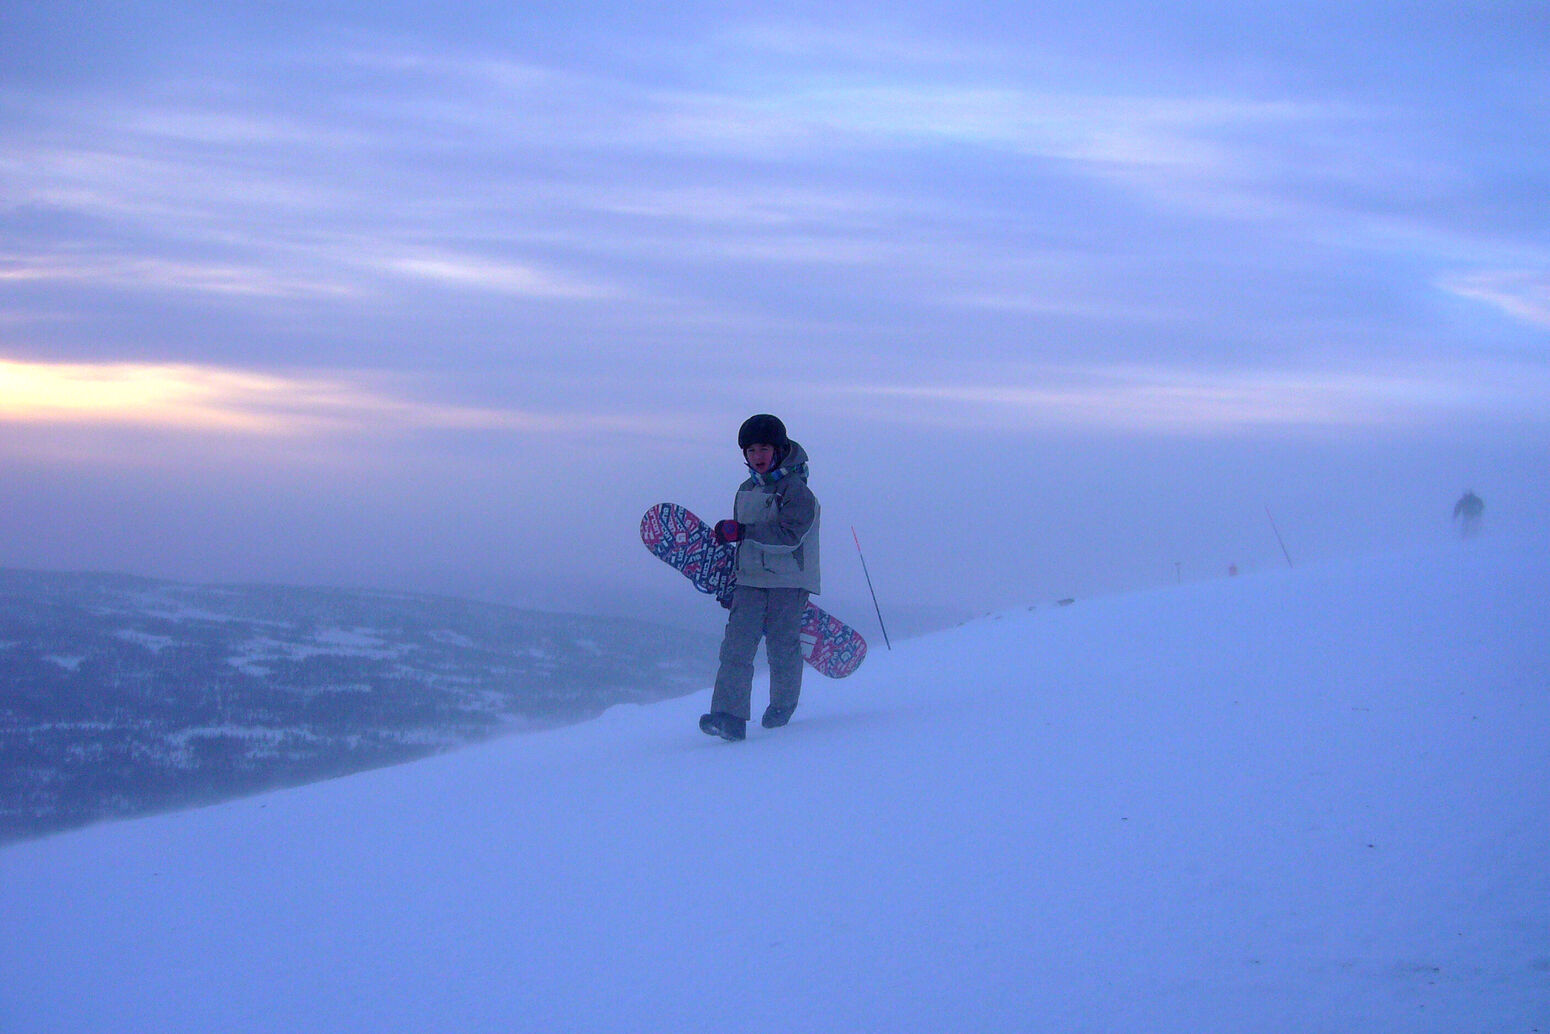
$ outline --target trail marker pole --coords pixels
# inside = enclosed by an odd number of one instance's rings
[[[864,556],[855,527],[852,526],[853,537],[863,567],[863,571],[874,603],[874,608],[877,614],[887,649],[891,652],[891,644],[883,620]]]
[[[1287,561],[1289,568],[1294,566],[1278,528],[1271,514],[1267,505],[1265,509],[1273,530],[1283,552],[1284,557]]]

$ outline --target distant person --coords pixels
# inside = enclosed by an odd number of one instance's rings
[[[727,607],[730,611],[722,643],[710,711],[699,719],[701,731],[733,741],[744,740],[750,716],[755,653],[762,637],[770,670],[770,701],[761,721],[764,728],[784,727],[797,707],[803,672],[800,627],[809,596],[819,592],[819,505],[808,485],[808,458],[803,447],[788,438],[784,424],[773,415],[761,414],[749,418],[739,429],[738,442],[750,475],[737,490],[732,519],[717,522],[714,533],[720,542],[737,545],[736,586]]]
[[[1478,533],[1484,509],[1484,502],[1470,489],[1457,501],[1453,510],[1453,520],[1459,524],[1461,537],[1471,537]]]

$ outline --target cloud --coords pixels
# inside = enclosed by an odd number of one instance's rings
[[[767,63],[773,59],[783,62],[808,61],[827,67],[867,64],[904,65],[909,66],[983,64],[987,54],[984,47],[952,43],[941,37],[928,37],[900,32],[892,25],[855,26],[786,19],[779,21],[759,21],[735,25],[719,31],[715,40],[719,50],[734,48],[754,62]]]
[[[543,271],[531,266],[443,252],[383,259],[374,264],[380,269],[399,276],[440,284],[454,288],[478,290],[526,297],[556,299],[596,299],[614,297],[617,292],[607,287]]]
[[[1301,108],[1282,102],[1226,101],[1208,97],[1114,97],[1022,89],[935,84],[822,89],[791,98],[816,120],[860,132],[889,136],[936,138],[1003,147],[1038,156],[1102,164],[1208,168],[1221,164],[1221,148],[1209,143],[1202,131],[1229,125],[1273,123],[1279,125],[1302,115]]]
[[[165,259],[119,254],[95,254],[66,250],[58,253],[0,255],[0,283],[47,282],[70,282],[150,291],[166,290],[279,299],[286,298],[344,297],[357,293],[351,287],[315,278],[290,274],[247,263]]]
[[[1258,429],[1369,430],[1431,422],[1445,415],[1473,411],[1498,415],[1506,400],[1499,385],[1513,374],[1495,367],[1425,366],[1368,371],[1263,369],[1216,371],[1135,364],[1045,367],[992,383],[871,384],[838,391],[851,399],[883,401],[887,406],[873,414],[914,422],[961,427],[1220,436]],[[1533,400],[1550,387],[1545,371],[1517,370],[1520,392],[1514,405],[1522,416],[1544,419]]]
[[[935,226],[972,228],[990,217],[1030,218],[1046,202],[978,199],[879,177],[870,198],[823,186],[830,168],[893,161],[892,151],[936,149],[934,160],[959,161],[956,150],[1003,151],[1003,158],[970,157],[974,168],[1038,158],[1165,205],[1249,219],[1292,210],[1267,174],[1280,140],[1307,140],[1351,113],[1324,105],[1190,92],[1109,94],[1009,71],[1003,56],[889,33],[848,30],[844,49],[859,55],[833,71],[780,57],[820,45],[820,28],[758,25],[747,31],[757,50],[745,68],[726,58],[665,87],[611,72],[490,59],[473,46],[451,51],[315,51],[274,63],[250,54],[208,88],[169,83],[155,98],[89,99],[73,107],[57,101],[39,113],[51,128],[19,129],[0,165],[20,201],[102,221],[183,264],[105,274],[113,281],[287,297],[306,285],[332,282],[363,294],[352,255],[386,256],[366,263],[397,276],[450,287],[556,300],[616,296],[584,272],[562,273],[530,258],[534,239],[563,250],[566,267],[577,271],[632,243],[633,221],[651,217],[670,224],[673,241],[649,269],[680,255],[720,249],[744,260],[861,264],[899,254],[914,225],[899,215],[930,209]],[[233,260],[201,271],[185,254],[195,248]],[[755,228],[759,239],[734,241],[720,232],[729,224]],[[989,80],[975,61],[987,53],[1003,65]],[[316,260],[303,277],[288,272],[307,258]],[[469,239],[484,242],[486,255],[467,254]],[[745,163],[730,176],[720,159]],[[664,156],[676,174],[661,177]]]
[[[1167,354],[1177,344],[1125,341],[1115,321],[1171,325],[1156,342],[1237,340],[1250,319],[1258,342],[1278,355],[1306,354],[1311,312],[1327,337],[1351,341],[1355,296],[1410,299],[1458,233],[1385,237],[1375,226],[1384,218],[1409,229],[1442,227],[1464,180],[1446,180],[1469,156],[1436,155],[1437,130],[1392,116],[1403,104],[1346,94],[1236,89],[1211,74],[1148,81],[1148,70],[1046,65],[999,38],[954,41],[891,29],[759,22],[735,27],[713,37],[733,41],[665,74],[668,43],[644,41],[629,62],[491,59],[512,51],[478,39],[395,50],[390,35],[380,49],[239,50],[209,80],[167,72],[152,89],[83,97],[4,98],[24,116],[8,128],[0,175],[13,181],[17,254],[0,257],[0,286],[63,281],[80,320],[75,355],[110,333],[113,310],[128,290],[197,293],[195,319],[175,319],[186,299],[156,296],[169,355],[210,357],[206,318],[215,296],[276,303],[227,307],[306,327],[308,353],[336,355],[360,346],[362,314],[384,314],[369,333],[385,363],[438,350],[453,369],[503,339],[564,350],[586,333],[578,316],[623,333],[689,349],[711,319],[749,326],[749,337],[813,340],[842,328],[853,367],[903,340],[961,340],[999,355]],[[1444,285],[1543,327],[1549,305],[1543,283],[1493,273]],[[423,330],[473,308],[460,327],[469,349]],[[59,295],[15,290],[18,304],[63,309]],[[1483,253],[1449,267],[1513,268],[1502,254]],[[562,303],[534,318],[508,298]],[[1197,400],[1202,412],[1236,412],[1215,396]],[[94,325],[90,287],[107,286]],[[1302,412],[1287,388],[1281,420]],[[262,347],[298,347],[299,334]],[[1359,319],[1364,332],[1391,314]]]
[[[60,128],[13,132],[8,154],[0,159],[0,169],[12,182],[10,202],[45,209],[68,211],[111,222],[165,226],[180,236],[191,234],[215,238],[231,235],[232,226],[247,224],[245,232],[275,223],[277,216],[300,213],[313,217],[341,203],[347,195],[329,176],[315,174],[328,165],[309,166],[302,156],[344,155],[349,147],[321,132],[303,148],[299,129],[295,141],[261,133],[253,137],[212,135],[198,141],[173,137],[147,129],[147,120],[164,127],[179,122],[226,123],[221,113],[193,110],[148,116],[131,102],[84,102]],[[34,117],[47,119],[53,112],[44,110]]]
[[[629,429],[631,421],[611,415],[471,407],[412,398],[363,383],[366,378],[324,374],[286,375],[204,365],[132,363],[47,363],[0,360],[0,423],[69,426],[130,426],[185,432],[216,432],[234,435],[302,437],[342,433],[400,433],[427,430],[487,431],[555,434]]]
[[[1450,293],[1487,304],[1516,319],[1538,327],[1550,329],[1550,274],[1543,271],[1512,270],[1508,271],[1489,271],[1446,277],[1439,281],[1439,286]]]
[[[374,49],[354,48],[342,54],[330,49],[299,55],[313,74],[331,74],[341,63],[368,73],[387,76],[391,81],[448,84],[459,93],[466,94],[471,90],[507,96],[547,96],[557,92],[574,92],[586,86],[587,79],[552,67],[516,60],[477,55],[473,53],[433,52],[417,49],[379,47]]]
[[[694,225],[703,224],[761,229],[781,229],[814,225],[848,227],[875,226],[880,217],[909,202],[903,199],[844,188],[822,190],[779,182],[746,181],[739,183],[673,183],[657,186],[629,181],[573,191],[572,202],[604,213]]]

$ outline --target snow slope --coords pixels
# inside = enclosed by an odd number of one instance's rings
[[[1004,615],[896,646],[841,683],[811,677],[793,725],[727,745],[695,730],[703,697],[612,710],[599,721],[217,807],[88,829],[0,850],[0,1029],[9,1032],[767,1031],[1550,1032],[1550,559],[1542,549],[1480,543],[1314,570],[1287,571]]]

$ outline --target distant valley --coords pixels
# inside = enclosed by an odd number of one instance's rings
[[[683,695],[709,685],[714,673],[716,639],[694,632],[624,620],[544,613],[439,597],[307,588],[189,585],[114,575],[0,570],[0,843],[102,820],[195,805],[403,761],[503,733],[585,720],[614,705]]]

